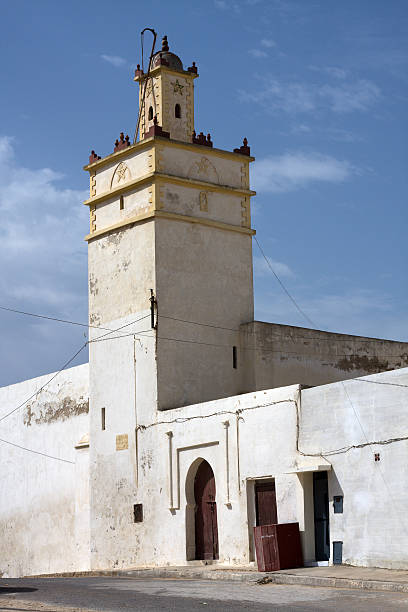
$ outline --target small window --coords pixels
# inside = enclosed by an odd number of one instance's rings
[[[235,346],[233,346],[233,368],[236,369],[237,369],[237,347]]]
[[[181,109],[180,104],[177,103],[175,106],[175,117],[177,118],[181,118]]]
[[[141,504],[134,504],[133,508],[134,522],[142,522],[143,520],[143,505]]]
[[[101,426],[102,430],[104,430],[106,429],[105,414],[105,407],[102,407],[101,410]]]
[[[123,210],[124,208],[124,196],[122,195],[120,195],[120,210]]]
[[[152,106],[150,106],[148,112],[148,119],[149,121],[153,120],[153,110]]]

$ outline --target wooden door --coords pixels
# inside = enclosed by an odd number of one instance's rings
[[[328,480],[327,476],[327,472],[314,472],[313,477],[314,518],[315,530],[315,557],[316,561],[328,561],[330,557],[330,543],[329,520]]]
[[[256,525],[258,526],[276,524],[277,522],[277,508],[276,501],[275,482],[257,482],[255,485],[256,518]]]
[[[194,491],[196,507],[195,512],[195,533],[196,559],[207,560],[218,559],[218,542],[217,513],[215,497],[216,493],[215,480],[212,468],[205,460],[199,465],[194,482]]]

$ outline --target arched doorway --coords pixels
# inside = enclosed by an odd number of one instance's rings
[[[195,515],[195,559],[200,560],[209,560],[218,559],[218,531],[217,526],[216,491],[214,474],[212,469],[208,462],[204,460],[199,464],[194,481]]]

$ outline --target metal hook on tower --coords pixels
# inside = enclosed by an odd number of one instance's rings
[[[151,69],[152,60],[154,53],[155,46],[157,37],[157,34],[153,28],[144,28],[141,33],[141,40],[142,62],[142,72],[144,69],[144,61],[143,57],[144,53],[143,49],[144,33],[149,30],[153,36],[153,40],[152,47],[149,59],[148,69],[143,88],[143,92],[139,110],[137,124],[134,136],[133,143],[135,144],[137,140],[137,136],[139,129],[142,109],[144,108],[145,97],[146,93],[147,85]]]

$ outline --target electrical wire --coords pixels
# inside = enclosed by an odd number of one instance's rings
[[[292,334],[284,335],[280,334],[272,337],[273,340],[291,340],[296,339],[313,340],[334,342],[347,342],[351,343],[355,338],[359,338],[359,342],[364,343],[394,342],[398,343],[398,341],[374,338],[367,338],[360,336],[349,336],[345,338],[332,338],[297,335],[298,334]],[[162,318],[195,325],[207,327],[229,331],[243,333],[246,335],[258,335],[260,332],[254,331],[243,330],[239,328],[233,328],[184,319],[158,313],[158,319]],[[285,327],[289,327],[297,329],[298,327],[281,324],[258,322],[263,325],[275,325]],[[345,335],[345,334],[334,332],[328,332],[324,330],[314,329],[310,331],[323,331],[323,333],[334,335]],[[407,347],[407,356],[408,354],[408,345]]]
[[[310,318],[300,307],[296,301],[290,293],[273,268],[269,260],[266,256],[256,236],[254,236],[255,241],[270,270],[271,270],[276,279],[283,290],[292,302],[301,315],[311,324],[313,328],[317,328],[317,326]]]
[[[22,446],[4,439],[0,438],[0,442],[7,444],[25,451],[43,456],[44,457],[75,465],[75,462],[65,459],[51,455],[25,447]]]
[[[42,319],[95,329],[111,332],[116,332],[117,330],[113,330],[104,327],[61,319],[47,315],[28,312],[2,306],[0,306],[0,310],[2,310]],[[258,335],[258,331],[244,331],[238,328],[234,328],[184,319],[173,317],[168,315],[158,314],[158,318],[162,318],[172,320],[189,324],[223,330],[227,331],[245,333],[245,335]],[[292,340],[297,339],[325,341],[333,342],[333,338],[316,338],[312,336],[305,336],[291,334],[287,335],[279,335],[273,336],[273,340]],[[385,340],[373,338],[365,338],[360,340],[361,343],[381,342]],[[351,338],[336,338],[334,342],[351,342]],[[393,355],[384,355],[388,357]],[[146,315],[146,318],[151,315]],[[389,340],[384,341],[389,343]]]
[[[45,383],[38,389],[27,399],[12,410],[6,414],[0,417],[0,422],[7,418],[25,405],[33,398],[39,393],[55,379],[62,371],[66,369],[71,362],[78,356],[83,349],[87,346],[88,342],[85,342],[77,352],[63,365],[61,369],[57,372]]]
[[[169,337],[167,336],[157,335],[158,339],[184,343],[232,349],[234,345],[198,341],[189,339]],[[268,353],[281,353],[303,357],[301,356],[310,357],[311,355],[310,351],[306,353],[302,353],[298,351],[288,351],[281,349],[272,349],[262,346],[238,347],[244,351],[262,351]],[[344,353],[330,352],[328,353],[315,353],[322,357],[353,357],[358,355],[351,353]],[[118,336],[118,338],[134,335],[133,333]],[[384,355],[384,357],[391,357],[396,355]],[[147,331],[140,331],[139,334],[143,334]],[[367,381],[371,383],[376,381]]]
[[[120,327],[113,330],[111,330],[106,333],[101,335],[96,338],[89,341],[89,343],[94,342],[107,336],[111,334],[111,333],[115,333],[121,330],[147,318],[151,316],[148,314],[136,320],[130,322]],[[130,334],[128,335],[132,335],[134,334]]]
[[[11,312],[28,316],[64,323],[79,326],[111,331],[108,328],[87,324],[66,320],[44,315],[37,314],[33,313],[10,308],[2,306],[0,306],[0,310]]]
[[[353,379],[348,379],[352,382],[363,382],[373,384],[384,385],[397,387],[401,387],[405,388],[408,387],[408,385],[397,383],[387,382],[377,381],[373,381],[361,378],[357,378]]]
[[[29,401],[35,397],[44,389],[63,371],[69,366],[87,345],[95,340],[90,341],[86,341],[72,357],[64,364],[60,370],[59,370],[28,398],[13,409],[1,417],[0,418],[0,422],[7,418],[27,404]],[[117,331],[124,328],[136,323],[150,316],[151,315],[146,315],[136,320],[126,324],[114,330],[111,330],[105,334],[103,334],[96,339],[97,340]]]
[[[108,341],[123,338],[132,336],[135,337],[139,337],[140,334],[143,334],[153,330],[150,329],[146,329],[148,330],[140,330],[136,332],[133,332],[112,337],[104,338],[103,337],[92,340],[89,341],[89,344],[94,343]],[[148,337],[150,336],[141,336],[143,338]],[[149,337],[153,337],[155,336],[151,336]]]

